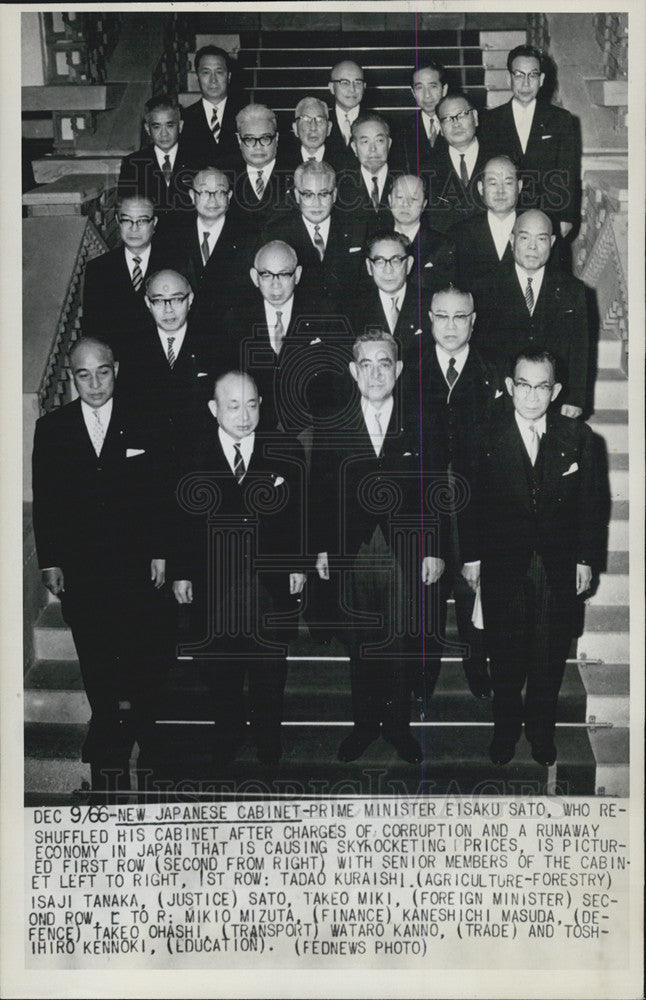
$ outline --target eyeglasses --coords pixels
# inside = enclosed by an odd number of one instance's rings
[[[440,326],[447,326],[450,320],[457,326],[465,326],[470,318],[473,314],[473,311],[466,313],[457,313],[452,316],[448,314],[431,312],[434,321]]]
[[[136,219],[132,219],[127,217],[119,216],[119,224],[123,226],[138,229],[145,226],[150,225],[153,220],[153,217],[141,217]]]
[[[179,307],[188,297],[190,293],[186,293],[183,295],[176,295],[165,298],[165,297],[148,298],[150,303],[153,307],[160,307],[168,305],[174,308]]]
[[[345,78],[341,78],[330,81],[333,83],[339,84],[341,87],[346,88],[354,87],[358,88],[364,86],[364,79],[358,79],[352,80]]]
[[[539,79],[541,75],[540,71],[533,70],[528,73],[519,70],[515,70],[510,73],[515,82],[521,82],[525,80],[535,82]]]
[[[327,200],[333,196],[335,190],[322,190],[318,192],[307,190],[296,189],[298,193],[305,202],[312,203],[315,199],[321,201]]]
[[[298,116],[296,120],[304,122],[306,126],[314,124],[318,127],[322,127],[326,125],[328,121],[328,118],[323,116],[314,116],[302,115]]]
[[[296,269],[290,271],[272,272],[268,270],[258,271],[257,273],[260,280],[267,281],[274,279],[283,280],[287,280],[293,277]]]
[[[407,255],[394,255],[388,259],[382,256],[369,257],[368,260],[370,260],[377,269],[382,270],[389,264],[392,268],[400,267],[407,259]]]
[[[239,137],[241,141],[247,148],[254,148],[258,146],[269,147],[276,137],[277,133],[270,134],[268,133],[257,137],[249,135]]]
[[[194,193],[198,196],[207,199],[211,197],[216,198],[223,196],[225,196],[229,193],[228,189],[221,188],[214,191],[206,189],[193,189]]]
[[[470,116],[472,113],[473,109],[469,108],[470,109],[466,109],[459,113],[438,118],[441,124],[448,122],[455,124]]]
[[[526,398],[533,391],[540,395],[547,395],[553,390],[553,383],[544,382],[536,385],[532,385],[523,380],[514,380],[513,383],[521,396]]]

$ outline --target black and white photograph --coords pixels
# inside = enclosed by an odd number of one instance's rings
[[[12,363],[23,395],[5,428],[16,452],[2,546],[22,508],[22,593],[11,573],[15,618],[3,661],[4,794],[20,861],[5,878],[22,903],[12,927],[12,996],[77,996],[90,980],[98,996],[399,996],[558,997],[642,996],[644,512],[643,13],[636,5],[524,11],[516,5],[241,4],[23,5],[10,24],[20,48],[19,86],[0,95],[15,144],[12,213],[3,211],[3,245],[16,251],[3,267],[3,289],[11,283]],[[199,980],[199,969],[232,975],[218,985]]]

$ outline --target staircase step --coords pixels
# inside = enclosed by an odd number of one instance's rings
[[[628,663],[593,663],[581,662],[578,667],[586,692],[586,722],[593,723],[610,724],[615,727],[627,727],[629,723],[630,669]]]
[[[618,728],[614,729],[600,729],[589,731],[589,739],[596,762],[596,781],[595,794],[600,795],[623,797],[628,797],[630,790],[630,772],[629,767],[630,745],[630,736],[628,728]]]
[[[618,409],[598,410],[587,420],[593,431],[603,437],[609,453],[615,452],[628,453],[629,449],[628,424],[628,415],[626,410]]]
[[[586,609],[585,622],[586,632],[615,632],[628,631],[630,614],[628,605],[617,606],[609,605],[588,605]]]
[[[608,546],[610,550],[627,551],[629,547],[629,525],[627,513],[623,516],[624,510],[628,505],[627,503],[619,502],[612,505],[612,518],[608,527]]]
[[[605,573],[600,576],[598,587],[594,595],[585,602],[590,607],[596,605],[606,605],[627,606],[629,603],[629,576],[626,574],[614,573]]]
[[[628,380],[622,368],[598,368],[594,389],[594,401],[595,409],[628,409]]]
[[[586,630],[578,640],[577,649],[579,656],[584,656],[590,659],[598,659],[608,662],[629,661],[630,655],[630,648],[629,633],[624,630],[616,632],[594,632]]]
[[[623,342],[612,334],[604,337],[602,333],[598,342],[598,346],[597,363],[600,368],[610,368],[621,369],[623,350]]]
[[[99,174],[112,186],[116,186],[122,157],[133,150],[124,148],[114,148],[97,154],[88,156],[65,157],[50,155],[32,161],[32,167],[36,184],[48,184],[68,174]]]
[[[519,45],[523,45],[527,43],[527,34],[525,30],[501,30],[497,31],[483,31],[479,32],[479,43],[483,50],[495,50],[507,52]]]
[[[76,660],[76,652],[71,633],[62,618],[60,601],[46,605],[41,612],[34,627],[34,655],[37,660]]]

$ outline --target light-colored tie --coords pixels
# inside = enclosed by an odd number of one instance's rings
[[[282,321],[282,311],[276,311],[276,323],[274,329],[273,348],[276,355],[280,354],[281,347],[285,336],[285,332]]]
[[[172,369],[176,361],[176,356],[173,347],[176,338],[173,336],[167,338],[167,356],[169,365],[171,369]]]
[[[397,296],[393,296],[391,299],[391,309],[389,321],[391,330],[391,332],[394,332],[398,321],[400,311],[397,302]]]
[[[345,122],[343,132],[346,145],[350,144],[352,132],[351,131],[351,123],[349,117],[346,112],[344,118]]]
[[[101,417],[97,409],[92,409],[93,420],[91,423],[91,440],[95,451],[98,457],[100,455],[105,437],[106,432],[101,420]]]
[[[534,466],[537,458],[540,442],[540,438],[534,423],[530,423],[528,428],[529,434],[528,454],[533,467]]]
[[[211,251],[209,245],[209,239],[210,233],[207,231],[203,231],[203,239],[201,245],[201,252],[204,266],[208,262],[210,255]]]
[[[314,225],[314,237],[313,241],[315,246],[318,251],[321,260],[325,259],[324,258],[325,250],[325,243],[321,235],[319,225]]]
[[[234,465],[233,469],[237,482],[240,483],[246,474],[246,468],[239,443],[234,443]]]
[[[433,149],[437,136],[437,131],[435,125],[435,121],[431,119],[430,126],[428,136],[428,141]]]
[[[172,169],[169,156],[170,155],[166,154],[163,162],[162,171],[167,188],[170,184]]]
[[[465,160],[465,154],[460,154],[460,176],[462,184],[466,188],[469,183],[469,176]]]
[[[446,373],[446,380],[450,387],[452,387],[457,379],[458,375],[456,368],[456,361],[454,357],[450,357],[448,367]]]
[[[372,176],[372,186],[371,199],[373,206],[374,210],[377,212],[379,208],[380,199],[379,192],[378,184],[376,176]]]
[[[374,418],[375,422],[375,426],[373,444],[376,455],[379,456],[383,444],[384,434],[380,419],[379,413],[375,410]]]
[[[534,295],[532,285],[533,278],[528,277],[525,292],[525,299],[528,310],[531,316],[533,314],[535,303]]]
[[[255,188],[256,194],[259,200],[262,198],[265,188],[265,184],[263,179],[263,175],[262,171],[257,171],[257,177],[255,183]]]
[[[142,257],[137,256],[133,256],[134,267],[132,274],[132,282],[135,292],[139,290],[143,281],[143,276],[140,265]]]
[[[218,117],[217,109],[214,109],[212,114],[210,126],[212,134],[217,143],[219,139],[219,135],[221,127]]]

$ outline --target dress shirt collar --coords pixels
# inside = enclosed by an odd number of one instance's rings
[[[144,278],[148,268],[151,250],[150,244],[145,250],[139,251],[135,254],[128,248],[124,246],[126,264],[128,268],[131,278],[135,267],[133,256],[140,258],[140,269]]]
[[[234,472],[235,456],[236,458],[235,447],[236,441],[218,425],[218,436],[225,456],[232,472]],[[254,448],[255,432],[253,432],[237,443],[240,445],[240,451],[245,465],[245,469],[248,470]]]
[[[514,210],[508,216],[501,220],[492,212],[488,209],[487,214],[487,221],[495,245],[499,260],[501,260],[509,243],[509,239],[517,216]]]
[[[154,145],[154,150],[158,165],[161,171],[163,168],[164,160],[167,155],[169,158],[171,168],[173,170],[178,151],[178,145],[177,143],[167,152],[165,152]]]
[[[527,119],[531,122],[535,113],[536,103],[536,99],[534,99],[528,104],[523,104],[515,98],[512,98],[511,102],[514,119],[516,122],[520,119]]]
[[[317,224],[313,223],[302,216],[303,222],[313,242],[314,239],[314,229],[315,225],[318,225],[319,231],[322,238],[327,247],[330,225],[330,215],[322,222]]]
[[[455,369],[459,377],[468,358],[470,346],[468,342],[458,352],[447,352],[441,345],[436,342],[435,344],[436,356],[442,372],[445,378],[451,356],[455,359]]]
[[[536,421],[530,421],[519,414],[518,411],[514,411],[515,420],[524,441],[528,442],[530,433],[529,428],[533,425],[539,437],[542,437],[546,431],[546,413]]]
[[[173,351],[177,359],[183,343],[187,330],[187,324],[183,324],[185,325],[176,331],[168,333],[157,326],[157,331],[165,357],[168,355],[168,341],[169,337],[173,337]]]
[[[325,144],[322,144],[313,154],[303,146],[300,147],[302,159],[303,162],[307,162],[313,157],[318,162],[323,162],[325,151]]]
[[[224,214],[210,226],[206,226],[199,217],[197,221],[198,241],[201,248],[205,232],[209,234],[209,244],[210,252],[212,252],[221,234],[226,218]]]
[[[110,422],[113,406],[113,398],[111,397],[107,402],[100,407],[96,408],[91,407],[81,399],[81,409],[85,425],[91,438],[93,433],[90,429],[95,421],[94,413],[98,412],[100,416],[100,420],[105,433],[106,432]]]
[[[268,327],[272,330],[276,325],[277,320],[276,316],[277,312],[281,312],[281,322],[286,335],[290,324],[294,300],[294,295],[289,300],[277,308],[265,300],[264,301],[265,314]]]
[[[227,97],[224,97],[219,103],[215,105],[206,99],[202,97],[202,104],[209,128],[209,131],[211,128],[211,120],[214,109],[217,109],[218,119],[221,126],[227,101]]]
[[[404,226],[397,223],[395,229],[398,232],[407,237],[407,238],[412,245],[416,241],[420,226],[419,220],[414,226]]]
[[[358,118],[361,111],[360,104],[349,111],[347,111],[339,105],[335,103],[335,115],[340,126],[345,125],[346,115],[351,124]]]
[[[365,424],[372,441],[375,425],[375,414],[379,414],[379,419],[384,437],[388,430],[394,406],[394,399],[392,395],[383,402],[382,406],[378,411],[369,400],[362,396],[361,399],[361,408]]]
[[[427,138],[429,137],[430,129],[432,123],[435,129],[436,138],[441,133],[440,123],[437,115],[429,116],[423,109],[421,112],[421,118]]]
[[[449,154],[456,173],[460,178],[460,171],[461,155],[465,155],[465,161],[470,181],[472,178],[479,151],[479,140],[475,137],[467,150],[460,151],[449,145]]]
[[[395,298],[398,311],[400,313],[406,292],[406,283],[396,293],[388,293],[378,289],[379,296],[385,316],[390,324],[390,320],[393,307],[393,298]]]
[[[536,304],[543,280],[545,271],[545,266],[532,273],[528,272],[518,264],[516,262],[515,267],[516,273],[524,296],[528,277],[532,277],[532,289],[534,296],[534,303]]]
[[[253,167],[248,164],[246,166],[247,175],[255,191],[255,186],[259,171],[261,172],[264,184],[267,184],[272,174],[276,163],[275,157],[273,160],[266,164],[261,168],[257,167]]]
[[[360,169],[365,185],[369,195],[372,194],[372,177],[376,175],[379,194],[381,200],[388,172],[388,165],[386,162],[375,175],[371,174],[362,166]]]

